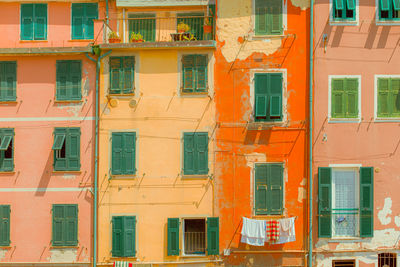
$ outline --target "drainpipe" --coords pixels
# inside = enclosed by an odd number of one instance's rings
[[[98,142],[99,128],[98,124],[99,120],[99,85],[100,63],[101,59],[113,52],[111,50],[100,56],[96,60],[89,56],[88,53],[85,54],[87,58],[96,63],[96,72],[95,95],[95,99],[96,97],[95,104],[95,155],[94,178],[94,203],[93,208],[94,212],[93,221],[93,267],[96,267],[97,257],[97,215],[98,181]]]
[[[106,0],[106,22],[108,26],[109,24],[109,5],[108,0]]]
[[[308,266],[312,267],[312,261],[313,257],[312,253],[313,247],[313,232],[312,228],[313,220],[313,176],[312,168],[313,156],[313,99],[313,17],[314,13],[313,9],[314,5],[314,0],[310,0],[310,38],[309,43],[310,47],[309,64],[309,245]]]

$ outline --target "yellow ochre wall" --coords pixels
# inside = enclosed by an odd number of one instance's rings
[[[167,218],[180,217],[206,217],[213,216],[213,190],[212,181],[208,176],[192,177],[181,177],[182,166],[183,132],[205,131],[209,133],[209,174],[213,175],[214,163],[214,138],[215,118],[213,78],[213,49],[200,48],[192,49],[172,49],[161,50],[157,49],[143,50],[113,50],[110,56],[135,56],[135,96],[107,98],[109,83],[109,56],[105,57],[101,63],[100,102],[99,176],[99,204],[98,247],[100,263],[111,262],[117,259],[111,259],[112,240],[111,229],[111,219],[113,215],[135,215],[137,220],[136,229],[136,260],[142,262],[181,261],[180,257],[167,257]],[[209,95],[185,96],[180,95],[181,75],[181,55],[185,53],[194,54],[199,53],[208,54],[209,64],[208,73]],[[111,158],[111,131],[136,130],[136,165],[137,171],[135,176],[123,176],[110,178]],[[115,99],[117,103],[116,107],[111,107],[110,99]],[[135,261],[135,259],[125,258],[120,260]],[[201,259],[207,260],[207,256]],[[182,247],[182,236],[180,242]]]

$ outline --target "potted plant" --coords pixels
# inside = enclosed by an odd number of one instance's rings
[[[212,32],[212,25],[209,19],[210,18],[205,18],[203,27],[203,31],[206,35],[207,34]]]
[[[184,33],[190,31],[190,26],[182,21],[177,25],[177,29],[178,33]]]
[[[119,34],[113,31],[111,31],[108,35],[108,39],[109,43],[120,43],[121,41],[121,40],[118,35]]]
[[[130,42],[143,42],[146,40],[144,40],[142,35],[139,33],[131,32],[130,38]]]

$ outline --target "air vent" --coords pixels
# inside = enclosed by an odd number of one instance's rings
[[[355,267],[355,260],[335,260],[333,261],[332,262],[332,267]]]

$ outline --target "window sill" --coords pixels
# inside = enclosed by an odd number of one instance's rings
[[[0,176],[3,175],[13,175],[17,172],[13,171],[0,171]]]
[[[187,98],[194,97],[208,97],[209,95],[209,93],[208,92],[204,92],[192,93],[184,92],[180,91],[180,95],[178,96],[183,97],[189,97]]]
[[[284,215],[252,215],[251,218],[254,219],[279,219],[288,218]]]
[[[400,117],[395,118],[391,117],[384,118],[382,117],[376,117],[375,119],[374,117],[374,122],[378,122],[376,123],[382,122],[380,123],[385,122],[400,122]]]
[[[361,122],[360,118],[328,118],[328,123],[359,123]]]
[[[281,34],[271,35],[254,35],[250,38],[253,40],[261,40],[273,38],[282,38],[286,37],[282,32]]]
[[[377,26],[399,26],[400,24],[400,20],[377,20],[376,23]]]
[[[130,99],[136,95],[133,93],[130,94],[109,94],[108,93],[107,98],[116,99]]]
[[[181,179],[188,179],[186,180],[193,179],[208,179],[209,177],[209,175],[207,174],[191,175],[184,175],[184,173],[181,177],[183,178]]]
[[[112,263],[114,260],[121,259],[125,259],[135,261],[137,261],[137,257],[130,256],[124,257],[126,256],[114,256],[110,257]]]
[[[75,170],[67,170],[63,171],[59,170],[53,170],[53,173],[56,174],[67,173],[76,174],[80,174],[83,172],[79,170],[73,171]]]
[[[359,24],[358,21],[348,20],[350,21],[344,20],[331,20],[330,22],[330,26],[357,26]]]
[[[248,128],[251,129],[267,129],[271,128],[275,126],[284,126],[286,122],[287,121],[251,121],[253,122],[248,122]]]
[[[186,255],[184,254],[179,257],[181,258],[204,258],[209,257],[205,254],[188,254]]]
[[[13,247],[9,245],[7,246],[1,246],[0,244],[0,249],[12,249]]]
[[[16,101],[1,101],[0,99],[0,105],[16,104],[18,104],[18,102]]]
[[[110,175],[110,180],[122,180],[137,179],[137,175],[135,174],[128,174],[126,175]]]
[[[43,42],[48,42],[48,40],[20,40],[20,43],[35,43],[40,42],[38,43]]]
[[[79,247],[79,245],[71,246],[56,246],[52,245],[51,247],[50,245],[50,249],[61,249],[74,248],[78,249]]]
[[[66,40],[69,42],[94,42],[94,39],[72,39],[70,40]]]
[[[61,104],[76,103],[83,103],[83,102],[82,98],[81,100],[54,100],[54,103]]]
[[[358,237],[331,237],[329,241],[328,241],[329,243],[342,242],[362,242],[363,240],[362,238]]]

